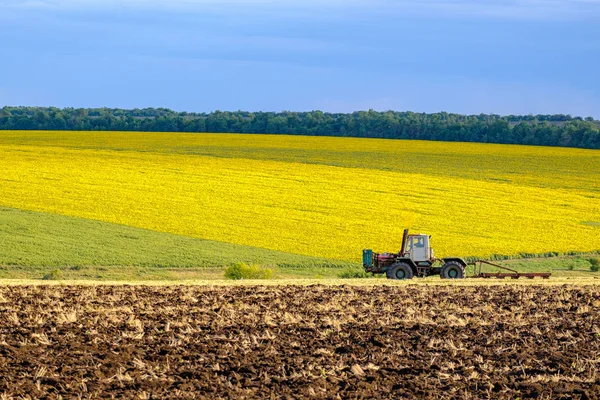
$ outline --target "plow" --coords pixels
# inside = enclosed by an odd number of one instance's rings
[[[467,266],[473,266],[473,273],[469,278],[492,278],[501,279],[508,278],[515,279],[524,278],[533,279],[537,277],[548,279],[551,273],[522,273],[486,260],[478,260],[467,263],[462,257],[446,257],[439,259],[435,257],[434,252],[430,245],[431,236],[424,234],[409,234],[409,230],[405,229],[403,234],[401,250],[397,253],[376,253],[369,249],[363,250],[363,266],[365,271],[374,274],[386,274],[388,279],[400,279],[400,280],[439,275],[442,279],[461,279],[467,277],[466,270]],[[484,272],[484,266],[496,267],[504,272]]]
[[[539,277],[544,279],[548,279],[551,275],[551,273],[521,273],[512,269],[503,266],[484,260],[477,260],[466,264],[474,266],[472,278],[493,278],[502,279],[507,278],[518,279],[522,277],[530,279],[534,279],[535,277]],[[482,272],[482,266],[485,264],[510,272],[497,272],[493,273],[487,272]]]

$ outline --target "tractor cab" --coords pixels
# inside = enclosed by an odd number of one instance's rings
[[[403,256],[411,259],[415,262],[429,261],[433,261],[434,259],[433,251],[430,247],[430,236],[425,234],[416,234],[414,235],[409,235],[406,237],[404,250],[403,248],[402,253]]]

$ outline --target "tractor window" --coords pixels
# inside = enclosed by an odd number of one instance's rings
[[[406,247],[405,252],[409,252],[414,248],[424,248],[425,246],[425,242],[423,237],[412,237],[408,238]]]

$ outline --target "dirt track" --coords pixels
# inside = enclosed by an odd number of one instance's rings
[[[229,398],[257,397],[372,398],[409,397],[498,398],[533,397],[560,398],[600,398],[600,291],[594,286],[396,287],[309,286],[255,287],[134,287],[120,286],[76,287],[17,286],[0,288],[0,391],[6,398],[22,396],[43,397],[188,398],[192,397]]]

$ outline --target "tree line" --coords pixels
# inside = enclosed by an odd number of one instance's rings
[[[0,111],[0,130],[102,130],[125,131],[205,132],[252,133],[406,139],[556,146],[600,149],[600,122],[590,117],[584,118],[567,115],[513,115],[503,116],[491,114],[465,115],[442,112],[434,113],[360,111],[351,113],[326,113],[321,111],[301,112],[246,112],[242,111],[201,113],[178,112],[163,108],[126,109],[95,108],[87,109],[44,107],[2,107]]]

